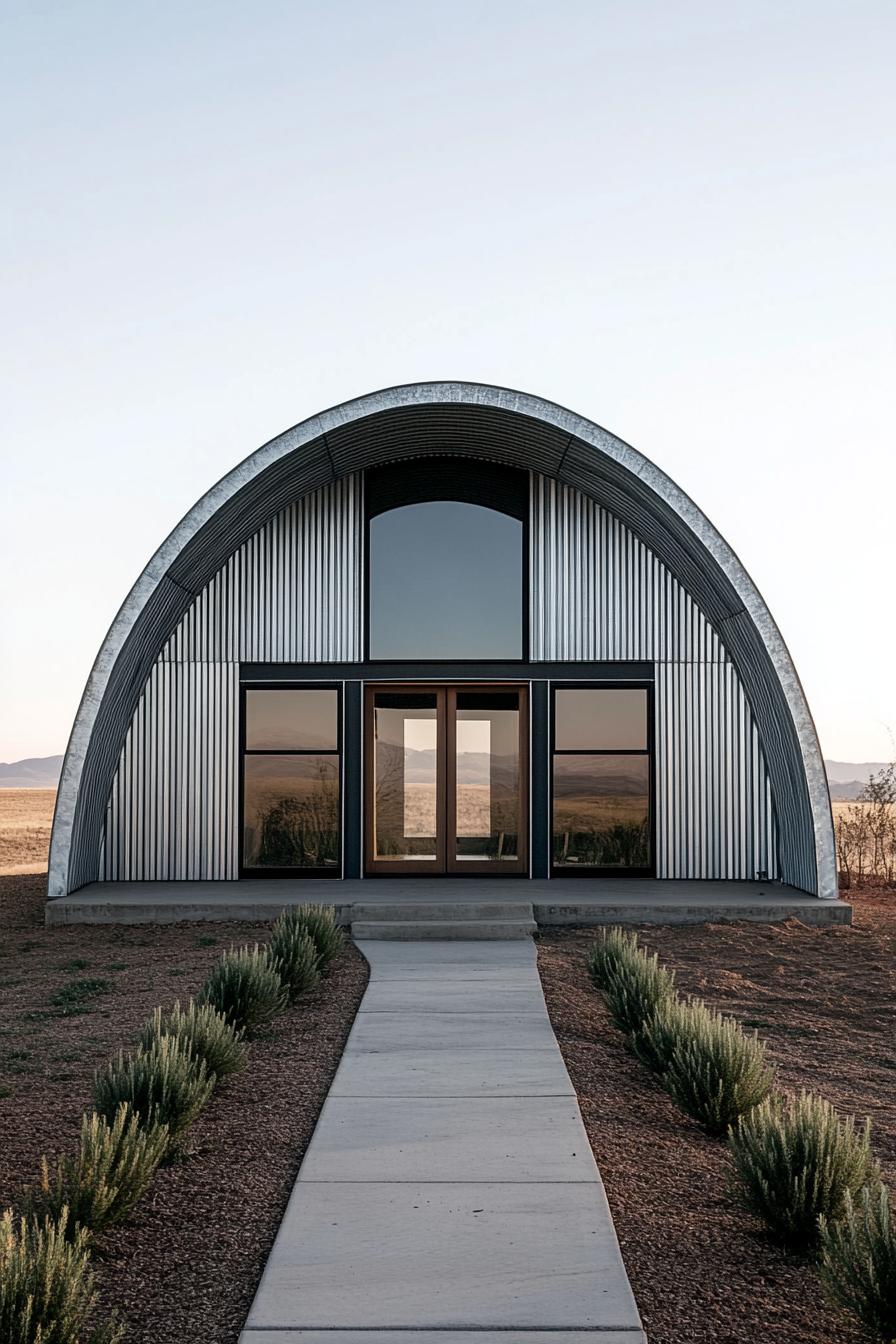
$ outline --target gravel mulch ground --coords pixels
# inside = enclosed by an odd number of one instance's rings
[[[813,1266],[769,1243],[759,1222],[741,1210],[728,1187],[729,1169],[724,1142],[707,1137],[670,1102],[640,1063],[629,1055],[584,971],[585,955],[596,931],[580,930],[541,936],[539,963],[550,1015],[579,1099],[589,1137],[606,1186],[626,1264],[651,1344],[864,1344],[869,1337],[823,1299]],[[812,929],[794,921],[777,925],[646,926],[639,931],[644,944],[677,972],[678,986],[733,1014],[766,1038],[782,1086],[818,1090],[844,1111],[873,1117],[875,1147],[888,1180],[896,1179],[896,966],[896,891],[855,893],[855,926]]]
[[[186,1160],[162,1169],[132,1219],[111,1234],[97,1265],[104,1306],[116,1310],[128,1324],[127,1344],[235,1344],[367,981],[367,963],[350,945],[321,986],[278,1019],[270,1034],[252,1044],[248,1068],[221,1087],[188,1135]],[[93,1071],[122,1046],[129,1046],[153,1008],[194,994],[225,947],[267,937],[267,925],[209,923],[168,926],[43,926],[45,876],[0,876],[0,1208],[16,1202],[23,1185],[37,1176],[41,1154],[72,1148],[90,1095]]]

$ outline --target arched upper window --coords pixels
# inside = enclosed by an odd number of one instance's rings
[[[373,660],[520,660],[525,656],[524,583],[525,523],[529,484],[525,473],[447,458],[391,465],[368,473],[368,653]]]

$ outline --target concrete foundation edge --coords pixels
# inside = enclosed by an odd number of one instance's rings
[[[854,908],[846,901],[817,900],[809,904],[738,904],[716,905],[712,903],[670,904],[533,904],[534,918],[539,929],[586,927],[609,924],[672,924],[738,922],[779,922],[793,918],[810,926],[852,925]],[[47,926],[81,923],[130,925],[214,921],[262,923],[273,921],[285,905],[302,903],[299,896],[261,903],[231,898],[213,902],[163,902],[138,900],[99,902],[94,899],[79,900],[76,894],[46,902],[44,919]],[[351,927],[353,904],[336,905],[337,922],[344,927]]]

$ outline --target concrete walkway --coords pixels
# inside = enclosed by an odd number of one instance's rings
[[[644,1344],[645,1338],[618,1247],[613,1225],[571,1084],[546,1013],[532,942],[361,942],[371,968],[370,983],[306,1156],[244,1330],[240,1344],[507,1344]]]

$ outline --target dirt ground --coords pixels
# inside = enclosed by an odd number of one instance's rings
[[[96,1264],[105,1308],[117,1310],[128,1326],[127,1344],[235,1344],[367,981],[367,962],[350,946],[318,989],[277,1019],[270,1034],[252,1044],[248,1068],[222,1086],[187,1135],[187,1159],[160,1170],[149,1192],[127,1223],[111,1232]],[[194,994],[225,947],[267,937],[267,925],[209,923],[172,926],[43,926],[46,875],[0,876],[0,1209],[17,1202],[23,1185],[37,1178],[41,1155],[73,1147],[83,1111],[89,1107],[93,1072],[122,1046],[129,1046],[154,1007]]]
[[[56,794],[56,789],[25,788],[21,789],[0,789],[0,875],[41,871],[45,870]]]
[[[596,931],[580,930],[540,937],[539,962],[551,1019],[579,1098],[589,1136],[605,1183],[623,1253],[651,1344],[863,1344],[869,1337],[823,1299],[813,1266],[769,1243],[759,1222],[741,1210],[730,1187],[725,1143],[708,1137],[673,1105],[642,1065],[630,1056],[585,973],[585,955]],[[734,1015],[766,1039],[782,1087],[821,1092],[844,1112],[872,1118],[874,1146],[888,1180],[896,1179],[896,965],[896,891],[854,892],[855,926],[812,929],[793,921],[778,925],[647,926],[640,931],[643,943],[676,971],[679,987]]]

